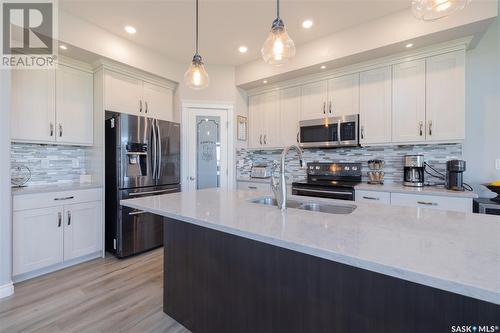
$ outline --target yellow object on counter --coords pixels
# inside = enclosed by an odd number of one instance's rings
[[[493,186],[500,186],[500,180],[492,182],[488,185]]]

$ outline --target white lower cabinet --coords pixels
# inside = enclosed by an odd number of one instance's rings
[[[426,195],[418,195],[398,193],[391,193],[391,205],[407,206],[442,210],[464,212],[472,213],[472,199],[468,198],[448,197],[444,196]]]
[[[27,275],[35,276],[67,266],[67,261],[94,254],[97,258],[102,250],[103,221],[102,216],[102,201],[100,201],[101,189],[90,189],[86,190],[37,194],[15,195],[13,200],[13,273],[15,280],[20,281]]]
[[[389,205],[391,202],[391,194],[390,192],[386,192],[368,191],[357,190],[356,192],[355,190],[355,201],[358,202],[363,202],[374,203],[385,204]]]

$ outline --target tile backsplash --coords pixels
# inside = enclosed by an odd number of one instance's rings
[[[438,170],[444,172],[446,168],[445,161],[452,159],[462,159],[462,144],[433,144],[431,145],[400,145],[325,149],[305,149],[303,154],[306,163],[314,161],[325,162],[362,162],[363,181],[367,181],[367,171],[369,170],[366,161],[373,159],[381,159],[385,161],[385,165],[384,169],[385,175],[384,179],[386,183],[393,182],[403,182],[403,156],[409,154],[423,154],[425,157],[425,161]],[[263,150],[239,149],[236,154],[237,168],[237,179],[249,179],[252,163],[272,163],[273,160],[280,160],[281,149],[277,150]],[[304,179],[306,177],[305,170],[301,169],[294,151],[291,151],[287,159],[287,172],[289,181],[295,181]],[[434,179],[426,175],[426,180],[439,182],[439,179]]]
[[[30,170],[32,175],[31,180],[25,185],[44,185],[79,182],[79,176],[88,170],[88,160],[87,158],[90,154],[90,147],[36,144],[12,143],[11,148],[11,170],[14,171],[15,167],[20,165],[27,166]]]

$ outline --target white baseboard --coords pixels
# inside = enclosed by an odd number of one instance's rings
[[[14,293],[14,286],[12,282],[0,286],[0,299],[3,298],[10,296]]]

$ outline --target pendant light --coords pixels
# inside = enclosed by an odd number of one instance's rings
[[[295,56],[295,46],[293,41],[288,34],[284,24],[279,15],[279,0],[277,0],[277,18],[273,21],[270,33],[263,45],[261,51],[262,56],[265,62],[270,64],[279,66]]]
[[[412,10],[415,16],[420,19],[426,21],[432,21],[448,16],[457,11],[461,10],[467,6],[470,2],[470,0],[412,0]]]
[[[193,89],[200,90],[206,88],[209,84],[209,79],[208,74],[205,68],[203,63],[202,58],[199,54],[198,49],[198,0],[196,0],[196,23],[195,27],[196,33],[195,40],[196,46],[196,50],[190,66],[184,75],[184,81],[187,86]]]

